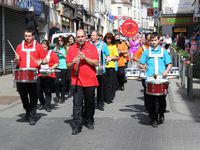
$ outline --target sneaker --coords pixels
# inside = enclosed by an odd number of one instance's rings
[[[152,126],[153,128],[157,128],[158,126],[158,122],[156,121],[152,121]]]

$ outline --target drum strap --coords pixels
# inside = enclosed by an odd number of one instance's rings
[[[22,51],[26,51],[27,55],[26,53],[26,67],[29,68],[30,68],[30,59],[31,53],[30,55],[31,51],[35,51],[36,49],[36,40],[33,41],[33,48],[30,48],[28,49],[24,47],[25,42],[23,39],[22,44]]]
[[[159,67],[158,61],[158,57],[163,57],[163,48],[161,48],[161,53],[159,54],[152,54],[152,49],[153,48],[149,47],[149,57],[153,57],[154,59],[154,64],[155,74],[158,75],[158,65]]]

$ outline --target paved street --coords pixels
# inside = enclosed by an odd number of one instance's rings
[[[25,113],[19,100],[18,100],[11,104],[1,104],[0,109],[0,150],[199,150],[200,142],[200,113],[198,97],[197,95],[193,100],[188,100],[185,93],[186,89],[179,89],[179,79],[170,79],[170,85],[169,94],[167,98],[168,103],[165,123],[156,128],[152,128],[149,122],[148,115],[144,112],[142,90],[141,92],[142,86],[140,81],[132,80],[128,80],[124,92],[118,91],[114,103],[105,106],[105,111],[102,112],[97,109],[95,116],[95,130],[89,130],[84,127],[81,133],[75,136],[71,134],[72,97],[64,103],[54,107],[53,111],[49,113],[43,110],[38,111],[38,120],[36,126],[31,126],[27,123],[20,120],[21,116]],[[8,75],[0,78],[1,90],[7,88],[1,95],[6,96],[6,92],[12,96],[18,96],[15,90],[12,86],[11,76]],[[11,85],[10,88],[6,86]],[[6,78],[7,80],[1,78]]]

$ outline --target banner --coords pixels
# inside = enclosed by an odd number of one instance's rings
[[[130,37],[131,37],[137,34],[138,32],[138,24],[133,20],[128,20],[124,21],[124,23],[122,25],[122,33],[125,35],[123,36]]]

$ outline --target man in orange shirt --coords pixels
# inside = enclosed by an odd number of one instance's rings
[[[77,43],[69,47],[66,59],[67,65],[71,70],[71,82],[73,89],[73,126],[72,135],[76,135],[80,133],[82,128],[83,120],[84,119],[85,126],[90,130],[94,129],[94,124],[95,102],[95,89],[98,85],[98,81],[96,75],[96,71],[95,66],[97,66],[99,62],[99,57],[98,52],[96,47],[88,41],[86,41],[86,36],[85,32],[81,29],[79,29],[76,34]],[[83,99],[84,101],[84,109],[83,106]]]
[[[119,40],[121,41],[118,43],[116,43],[116,45],[118,49],[119,56],[118,63],[118,70],[117,77],[118,89],[123,91],[124,89],[125,73],[125,58],[127,57],[124,55],[128,53],[128,48],[126,44],[123,40],[120,40],[120,35],[118,34],[115,35],[115,39],[116,41]]]
[[[133,60],[137,62],[139,62],[140,57],[141,57],[144,50],[149,49],[150,45],[150,36],[151,34],[150,33],[146,33],[145,36],[145,40],[144,44],[140,47],[138,49],[136,52],[133,56]],[[148,109],[147,110],[148,106],[147,107],[148,104],[146,96],[146,89],[145,78],[142,79],[142,84],[144,88],[144,104],[147,111]]]

